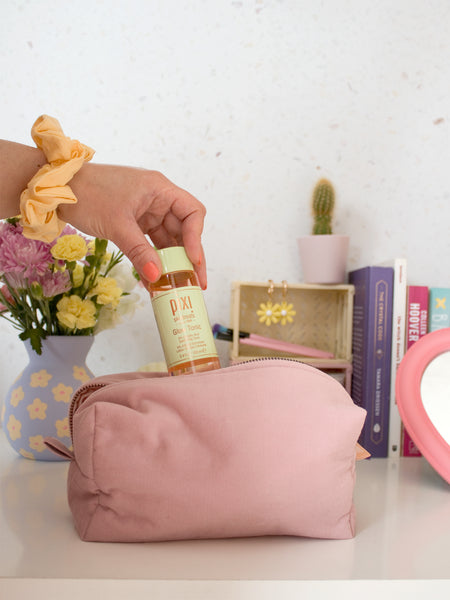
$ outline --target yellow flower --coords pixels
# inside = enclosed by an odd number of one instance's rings
[[[110,277],[104,277],[100,276],[98,279],[96,284],[89,294],[90,297],[96,297],[96,301],[98,304],[105,305],[110,304],[114,307],[118,305],[123,290],[119,287],[114,279]]]
[[[83,282],[84,278],[84,269],[82,265],[78,263],[77,263],[72,273],[73,286],[75,287],[79,287]]]
[[[260,308],[256,311],[259,318],[259,323],[265,323],[266,326],[270,326],[272,323],[276,323],[280,320],[280,315],[279,310],[280,308],[278,304],[273,304],[270,300],[266,303],[261,303]]]
[[[84,239],[78,235],[74,234],[72,235],[65,235],[60,237],[51,249],[51,253],[54,258],[58,260],[76,261],[84,258],[87,252],[87,245]]]
[[[9,419],[8,420],[7,427],[10,437],[10,439],[14,441],[15,440],[21,437],[21,426],[22,426],[21,422],[17,420],[14,416],[15,415],[10,415]]]
[[[29,447],[34,450],[38,452],[42,452],[47,449],[44,443],[44,439],[42,435],[37,435],[35,436],[30,436],[29,439]]]
[[[75,365],[73,368],[73,377],[77,380],[82,381],[80,382],[84,383],[90,380],[91,378],[83,367],[77,366]]]
[[[39,419],[40,420],[45,420],[46,414],[47,404],[43,402],[38,398],[35,398],[32,404],[28,405],[27,408],[31,420]]]
[[[57,304],[57,318],[60,323],[69,329],[81,329],[90,328],[94,326],[96,322],[95,314],[96,310],[95,304],[90,300],[87,299],[83,300],[77,295],[71,295],[70,297],[64,296]]]
[[[61,401],[67,403],[69,403],[73,392],[73,388],[69,386],[64,385],[63,383],[60,383],[52,389],[52,391],[54,398],[57,402]]]
[[[61,420],[57,420],[55,423],[56,428],[58,437],[69,437],[70,439],[70,430],[68,421],[68,417],[65,417],[65,418]]]
[[[30,387],[41,387],[43,388],[47,386],[49,381],[53,376],[44,369],[39,371],[32,374],[30,380]]]
[[[282,301],[279,307],[279,312],[281,325],[286,325],[286,323],[293,323],[293,318],[296,314],[296,312],[293,308],[293,304]]]
[[[30,459],[35,459],[35,457],[32,452],[30,452],[22,448],[21,448],[19,452],[23,457]]]
[[[11,394],[11,398],[10,402],[13,407],[17,407],[19,402],[24,398],[24,392],[22,386],[19,386],[13,390]]]
[[[105,253],[102,259],[102,264],[108,264],[112,256],[112,253],[110,252],[105,252]]]

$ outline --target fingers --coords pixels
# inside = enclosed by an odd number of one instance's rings
[[[201,239],[206,212],[205,206],[185,191],[186,196],[182,196],[173,203],[171,210],[174,216],[178,219],[181,224],[181,232],[183,243],[186,248],[188,255],[195,266],[202,262],[203,254]]]
[[[172,209],[173,214],[181,221],[181,230],[182,242],[198,276],[201,288],[206,290],[207,284],[207,277],[206,264],[204,252],[201,242],[201,238],[206,214],[206,207],[189,194],[181,198],[173,204]]]
[[[152,231],[150,236],[156,247],[161,249],[171,246],[183,245],[189,258],[190,259],[197,274],[201,288],[206,290],[207,284],[207,275],[205,258],[203,249],[201,243],[196,235],[192,235],[189,229],[184,238],[180,235],[176,237],[169,235],[164,227],[162,227]]]
[[[183,244],[186,250],[186,252],[193,265],[198,277],[201,288],[206,290],[207,284],[207,277],[206,264],[204,252],[201,242],[200,234],[198,231],[198,227],[192,227],[185,222],[182,229],[183,233]]]
[[[154,283],[161,277],[161,263],[156,251],[134,220],[122,225],[118,233],[110,238],[126,256],[130,259],[139,275],[144,282]]]
[[[205,257],[201,242],[201,238],[206,212],[205,207],[194,197],[183,189],[172,186],[170,193],[170,203],[167,204],[169,194],[158,198],[158,211],[165,212],[163,217],[155,227],[149,228],[147,232],[154,244],[159,248],[176,245],[184,246],[187,254],[193,265],[199,279],[200,286],[205,290],[207,285],[207,278]]]
[[[207,285],[207,274],[206,263],[204,253],[202,248],[201,253],[201,260],[199,264],[194,264],[194,268],[197,274],[201,288],[206,291]]]
[[[74,226],[89,234],[109,239],[117,245],[131,261],[141,277],[148,282],[154,282],[159,278],[161,271],[161,264],[155,249],[149,242],[148,235],[157,249],[175,245],[183,245],[197,273],[201,287],[206,288],[206,265],[201,240],[206,209],[194,196],[170,182],[166,177],[155,171],[91,164],[86,164],[72,181],[72,188],[79,199],[72,214],[63,207]]]
[[[154,283],[161,277],[161,263],[156,251],[147,238],[134,221],[124,225],[116,235],[111,237],[111,241],[130,259],[143,282]],[[185,245],[186,252],[193,265],[198,277],[201,289],[206,289],[207,285],[207,280],[206,263],[203,250],[200,243],[200,250],[199,252],[196,236],[192,236],[188,233]],[[175,244],[164,244],[159,246],[160,248]],[[191,236],[194,241],[194,244],[188,240]]]

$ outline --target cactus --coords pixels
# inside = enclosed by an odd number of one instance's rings
[[[315,235],[326,234],[332,234],[332,221],[335,197],[334,188],[330,181],[326,179],[322,179],[317,182],[313,192],[312,203],[312,207],[314,219],[313,231],[311,232]]]

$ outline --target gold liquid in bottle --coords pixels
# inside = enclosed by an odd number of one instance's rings
[[[170,247],[157,251],[162,264],[162,275],[157,282],[149,284],[149,290],[166,361],[169,374],[174,375],[188,374],[221,368],[200,285],[192,264],[183,247]]]

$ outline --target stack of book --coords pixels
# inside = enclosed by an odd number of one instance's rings
[[[349,272],[349,282],[355,286],[352,350],[353,354],[352,399],[367,410],[367,418],[359,442],[375,457],[400,456],[421,456],[419,451],[401,422],[395,396],[395,380],[398,367],[405,353],[417,340],[428,332],[450,326],[450,288],[409,285],[407,281],[407,260],[399,257],[390,263],[377,266],[369,266]]]

